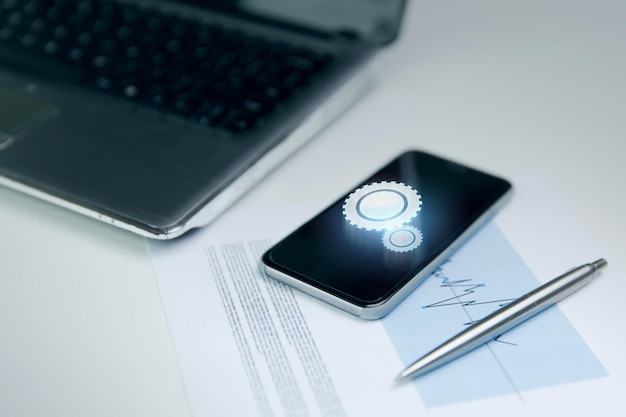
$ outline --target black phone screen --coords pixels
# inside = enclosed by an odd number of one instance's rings
[[[401,155],[345,196],[281,241],[264,255],[263,260],[266,265],[360,307],[375,304],[391,296],[443,251],[512,187],[507,181],[462,165],[420,151],[411,151]]]

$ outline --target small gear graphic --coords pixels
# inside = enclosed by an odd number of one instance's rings
[[[379,231],[396,228],[408,222],[416,216],[421,209],[422,202],[420,194],[410,186],[400,182],[390,181],[382,181],[367,184],[357,189],[344,200],[343,213],[346,220],[356,227],[372,231]]]
[[[422,234],[419,229],[411,226],[402,226],[397,228],[388,230],[383,236],[382,240],[385,247],[390,251],[403,253],[411,251],[421,245],[422,239]]]

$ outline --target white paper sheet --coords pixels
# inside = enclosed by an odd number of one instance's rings
[[[555,411],[569,416],[616,415],[623,411],[620,396],[626,390],[623,351],[626,334],[621,318],[625,311],[619,295],[626,290],[624,276],[601,249],[597,247],[540,180],[531,177],[514,180],[516,191],[513,200],[495,219],[386,318],[376,321],[362,321],[263,276],[258,267],[259,256],[271,243],[313,214],[309,208],[277,208],[253,215],[266,221],[249,224],[247,212],[232,211],[213,225],[173,243],[150,242],[153,263],[193,416],[447,416],[461,413],[465,416],[515,415],[554,415]],[[392,382],[404,365],[499,306],[569,268],[604,256],[610,260],[600,279],[577,294],[481,348],[425,376],[403,385]]]

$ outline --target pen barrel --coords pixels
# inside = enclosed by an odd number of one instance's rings
[[[471,349],[502,334],[572,294],[590,282],[599,268],[590,263],[569,271],[528,293],[482,319],[463,333],[469,333],[470,338],[466,342]]]
[[[569,271],[526,294],[484,318],[427,354],[412,364],[401,373],[398,379],[424,374],[495,338],[580,289],[592,280],[596,272],[607,264],[603,258],[592,263],[580,266]]]

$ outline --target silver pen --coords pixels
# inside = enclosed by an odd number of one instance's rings
[[[448,362],[493,339],[545,309],[570,295],[588,283],[596,276],[596,272],[607,266],[607,261],[601,258],[593,262],[575,268],[565,273],[517,299],[482,319],[428,353],[416,361],[399,374],[396,381],[401,381],[411,377],[422,375]]]

